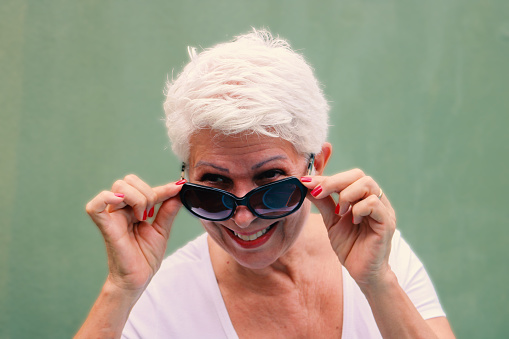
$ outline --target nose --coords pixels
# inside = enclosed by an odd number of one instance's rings
[[[237,207],[234,214],[231,219],[233,219],[234,222],[238,227],[243,228],[247,228],[252,222],[256,218],[249,209],[245,206],[237,206]]]

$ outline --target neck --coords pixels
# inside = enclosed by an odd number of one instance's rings
[[[309,274],[308,270],[315,266],[307,264],[311,261],[321,261],[326,257],[330,256],[331,249],[325,226],[320,215],[313,215],[312,213],[309,217],[301,233],[295,242],[286,253],[285,253],[272,264],[264,268],[258,269],[247,268],[241,265],[231,256],[213,241],[209,237],[209,245],[212,263],[219,283],[223,283],[234,284],[257,292],[266,291],[271,294],[276,293],[275,287],[279,287],[298,284]]]

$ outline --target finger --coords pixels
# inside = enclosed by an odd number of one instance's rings
[[[307,197],[318,209],[328,230],[333,225],[341,218],[335,213],[335,207],[336,205],[334,200],[331,196],[323,197],[320,199],[315,198],[308,193]]]
[[[115,193],[108,191],[103,191],[100,193],[89,202],[87,203],[86,207],[86,211],[95,223],[99,226],[107,221],[109,217],[108,213],[106,213],[106,209],[110,204],[115,205],[119,204],[123,201],[125,197],[123,194]]]
[[[364,176],[354,182],[339,193],[338,200],[338,205],[339,207],[338,214],[342,215],[347,212],[350,206],[356,202],[375,194],[378,195],[380,191],[378,184],[369,176]]]
[[[390,219],[386,207],[376,196],[372,195],[367,198],[360,201],[352,206],[352,224],[360,224],[364,218],[368,217],[374,220],[376,223],[370,223],[371,228],[376,231],[379,230],[389,223]]]
[[[134,211],[135,217],[140,221],[146,220],[147,216],[146,205],[147,207],[147,197],[141,192],[136,188],[132,186],[123,180],[118,180],[113,184],[112,191],[115,192],[124,194],[124,203],[132,207]],[[115,206],[111,206],[110,211],[113,211],[122,205],[117,205]]]
[[[159,203],[163,202],[171,198],[176,196],[180,191],[182,187],[182,185],[187,181],[184,179],[178,181],[173,183],[169,183],[165,185],[154,187],[153,190],[155,192],[156,196],[156,204]]]
[[[154,190],[157,196],[157,202],[163,202],[157,213],[157,215],[153,223],[153,227],[157,229],[168,238],[174,220],[182,204],[179,197],[177,196],[182,188],[182,185],[186,182],[185,178],[174,183],[167,184],[162,186],[155,187]]]
[[[394,209],[393,209],[389,199],[388,198],[386,193],[384,191],[382,195],[382,196],[380,199],[380,200],[388,209],[391,215],[395,218],[395,213]],[[380,194],[379,192],[377,195],[378,198],[378,194]]]
[[[158,211],[155,219],[152,224],[154,228],[164,235],[166,239],[168,239],[171,229],[174,220],[182,204],[178,197],[174,197],[164,201]]]
[[[122,201],[116,204],[109,204],[106,209],[107,212],[110,213],[119,210],[123,209],[128,204],[123,199]],[[124,194],[122,193],[114,193],[117,194],[124,196]]]
[[[303,181],[303,183],[308,189],[312,189],[310,193],[314,198],[320,199],[329,195],[332,193],[337,192],[338,193],[347,187],[354,182],[358,180],[365,175],[363,171],[359,169],[353,169],[348,171],[336,174],[332,176],[326,177],[327,176],[320,177],[318,176],[312,177],[312,181],[310,182]]]
[[[151,186],[150,186],[134,174],[128,174],[124,179],[128,184],[135,188],[146,197],[146,211],[149,211],[153,213],[153,208],[156,204],[157,196]]]

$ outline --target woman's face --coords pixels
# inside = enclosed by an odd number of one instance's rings
[[[306,174],[308,159],[296,152],[292,144],[285,140],[255,135],[229,136],[219,135],[209,130],[204,130],[191,137],[189,172],[191,182],[222,189],[241,197],[256,187],[291,176],[299,178]],[[240,264],[245,267],[255,269],[265,268],[282,256],[294,244],[302,229],[310,212],[310,202],[306,199],[302,207],[296,212],[284,218],[272,220],[256,218],[246,206],[238,206],[233,217],[227,220],[217,222],[201,220],[210,237]]]

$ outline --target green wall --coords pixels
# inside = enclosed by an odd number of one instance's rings
[[[85,1],[1,0],[0,9],[0,338],[69,338],[80,326],[100,289],[106,274],[105,250],[99,233],[83,210],[87,201],[127,173],[135,173],[154,186],[179,178],[179,164],[170,152],[162,117],[163,88],[167,75],[179,71],[187,59],[187,45],[207,47],[255,27],[266,27],[288,39],[314,66],[333,108],[330,139],[335,148],[329,174],[359,166],[379,182],[397,210],[399,228],[426,265],[457,336],[463,338],[503,338],[509,333],[508,264],[509,225],[507,220],[509,183],[507,171],[509,88],[509,0],[475,0],[253,1]],[[183,211],[178,218],[169,246],[170,252],[201,232],[199,224]]]

